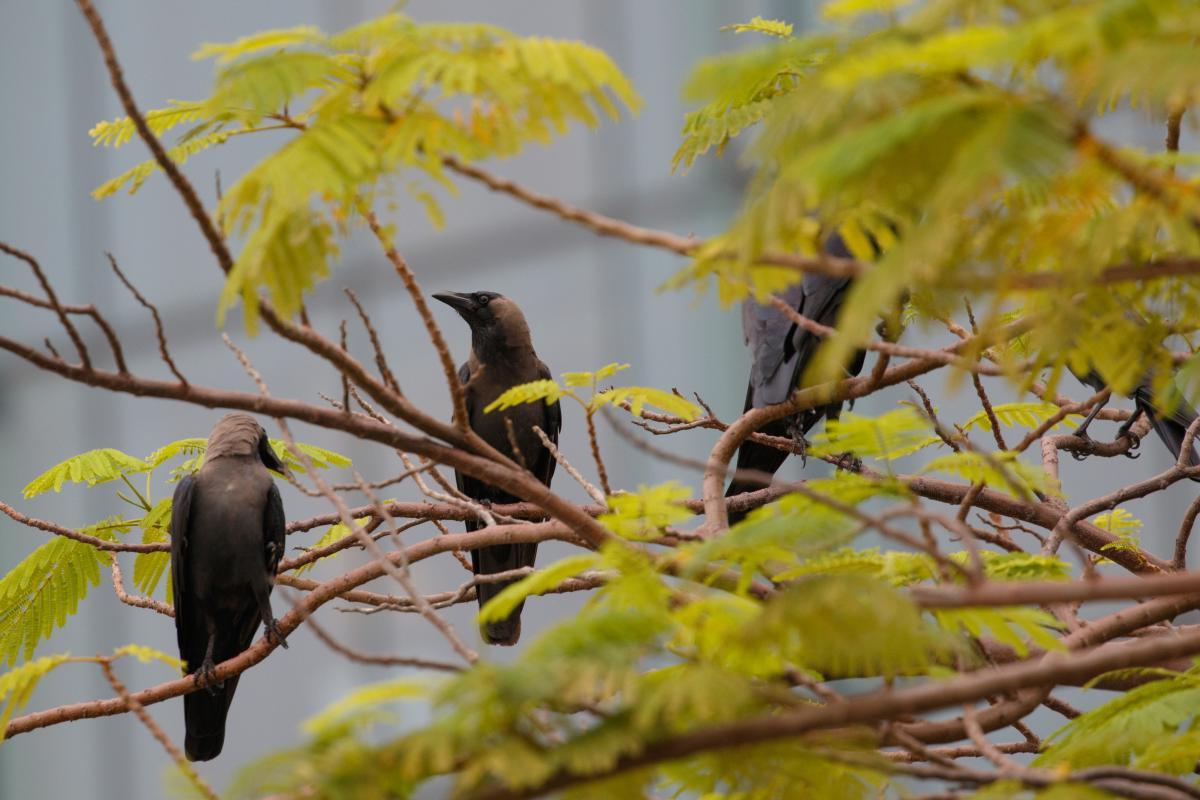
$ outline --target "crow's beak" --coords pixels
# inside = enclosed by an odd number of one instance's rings
[[[260,459],[266,467],[281,474],[286,474],[286,468],[284,464],[277,455],[267,436],[263,435],[259,440],[259,447],[258,447]]]
[[[475,302],[470,294],[450,292],[433,293],[434,298],[448,305],[454,309],[462,316],[466,317],[476,311],[477,307]]]

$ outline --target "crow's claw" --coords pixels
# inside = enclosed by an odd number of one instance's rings
[[[807,452],[809,444],[801,428],[797,425],[793,425],[789,431],[790,436],[792,439],[794,450],[801,458],[802,467],[807,467]]]
[[[835,466],[843,471],[855,473],[861,472],[863,468],[863,461],[852,452],[847,452],[839,455],[837,460],[838,462]]]
[[[1082,439],[1089,447],[1093,447],[1098,443],[1087,433],[1086,426],[1075,431],[1073,435],[1078,438]],[[1071,455],[1077,461],[1084,461],[1092,454],[1089,452],[1082,452],[1072,450]]]
[[[1134,452],[1139,450],[1141,443],[1141,439],[1128,431],[1121,431],[1118,436],[1118,440],[1125,439],[1130,442],[1129,448],[1123,455],[1130,459],[1136,459],[1140,457],[1141,452]]]
[[[215,665],[211,658],[206,658],[193,675],[195,682],[197,686],[206,690],[210,695],[215,696],[218,690],[223,688],[223,682],[216,682],[213,677],[215,669]]]
[[[265,631],[268,641],[272,644],[288,650],[288,645],[285,637],[279,627],[277,619],[271,619],[265,626]]]

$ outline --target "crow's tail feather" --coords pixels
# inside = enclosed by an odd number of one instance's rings
[[[1178,460],[1188,428],[1197,417],[1196,411],[1187,405],[1180,405],[1170,416],[1160,416],[1147,409],[1148,415],[1154,430],[1172,454],[1174,458]],[[1200,463],[1194,441],[1191,450],[1185,461],[1185,466],[1194,466]],[[1192,477],[1193,481],[1200,481],[1200,477]]]
[[[472,552],[475,573],[479,575],[489,575],[534,565],[537,545],[533,543],[520,543],[511,545],[498,545],[481,548]],[[521,613],[525,603],[521,602],[506,618],[481,625],[481,635],[489,645],[512,646],[518,642],[521,630]],[[479,605],[481,609],[506,587],[517,581],[515,579],[501,582],[478,584],[476,588]]]
[[[227,714],[238,681],[237,677],[226,680],[223,686],[211,694],[204,688],[184,696],[185,740],[185,754],[190,761],[208,761],[218,756],[223,747]]]

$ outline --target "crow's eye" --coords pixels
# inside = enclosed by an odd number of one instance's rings
[[[489,296],[482,294],[476,296],[477,303],[481,306],[487,306],[490,300]]]

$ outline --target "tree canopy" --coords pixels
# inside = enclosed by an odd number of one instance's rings
[[[304,554],[282,561],[278,581],[303,593],[280,627],[290,633],[333,598],[421,616],[453,640],[460,661],[440,664],[407,652],[388,663],[422,668],[420,674],[363,686],[306,723],[303,743],[248,765],[221,797],[403,798],[448,775],[453,796],[494,800],[563,792],[565,797],[905,797],[919,778],[956,797],[1197,797],[1200,632],[1175,620],[1200,605],[1200,577],[1185,561],[1199,501],[1186,513],[1172,555],[1143,548],[1136,508],[1200,472],[1186,460],[1095,498],[1064,496],[1058,454],[1122,457],[1149,431],[1145,419],[1110,443],[1070,433],[1091,409],[1139,389],[1163,412],[1200,400],[1200,196],[1196,155],[1179,148],[1200,92],[1200,4],[1183,0],[830,0],[816,30],[758,17],[727,32],[757,43],[698,63],[683,92],[692,103],[672,165],[682,180],[699,159],[740,157],[750,170],[741,207],[719,235],[702,241],[603,216],[509,181],[480,166],[640,107],[637,90],[607,54],[583,43],[526,37],[489,25],[423,22],[394,12],[331,35],[311,27],[265,31],[196,51],[215,71],[211,95],[141,111],[122,79],[115,48],[90,2],[80,0],[127,115],[91,129],[97,146],[149,145],[152,158],[94,189],[99,200],[164,179],[177,190],[224,272],[216,319],[240,302],[250,334],[265,326],[341,373],[328,407],[273,396],[245,354],[230,344],[261,393],[189,385],[176,367],[154,311],[170,382],[131,373],[103,316],[60,303],[36,257],[6,243],[2,250],[30,265],[47,297],[6,295],[57,313],[79,361],[1,336],[9,356],[94,388],[302,420],[392,448],[430,503],[385,503],[363,479],[334,487],[325,473],[349,477],[352,457],[296,442],[284,425],[274,447],[335,511],[289,525],[290,535],[321,531]],[[418,306],[446,371],[448,394],[459,409],[463,390],[394,231],[376,215],[379,198],[400,187],[424,204],[435,226],[458,181],[478,181],[575,225],[685,257],[665,287],[783,306],[776,294],[811,273],[855,278],[834,329],[787,309],[796,324],[825,338],[820,357],[790,400],[726,421],[679,391],[621,384],[621,363],[514,387],[493,405],[575,401],[588,422],[593,453],[555,455],[595,503],[571,504],[440,413],[417,408],[401,392],[366,312],[357,309],[377,351],[374,365],[358,361],[303,316],[306,294],[338,267],[338,244],[354,228],[368,228]],[[205,441],[182,438],[143,458],[112,448],[83,453],[30,480],[25,498],[83,483],[136,509],[75,530],[0,506],[14,521],[55,534],[0,579],[0,722],[11,736],[89,716],[132,712],[153,728],[143,707],[196,689],[188,677],[129,693],[111,672],[119,656],[178,661],[135,645],[92,659],[46,654],[52,636],[110,570],[120,599],[169,617],[167,485],[200,466]],[[360,587],[428,559],[494,542],[570,541],[580,552],[524,573],[480,613],[500,620],[527,596],[587,590],[588,602],[500,664],[446,630],[437,608],[474,599],[474,585],[430,596]],[[749,437],[791,451],[795,442],[754,433],[766,423],[830,400],[862,398],[907,383],[916,391],[882,414],[846,413],[810,441],[805,457],[839,466],[833,476],[781,483],[728,500],[752,512],[730,527],[722,488],[736,449]],[[706,461],[679,459],[677,480],[634,488],[604,469],[593,417],[617,412],[659,435],[705,428],[722,432]],[[289,134],[206,210],[179,167],[266,130]],[[80,662],[101,664],[118,698],[21,715],[35,685]],[[979,411],[950,421],[915,380],[931,373],[975,388]],[[526,503],[487,509],[454,494],[439,465],[502,485]],[[317,583],[304,570],[367,542],[376,530],[392,533],[375,561]],[[1133,109],[1165,130],[1165,148],[1110,138],[1105,119]],[[402,542],[399,519],[485,520],[481,531]],[[116,368],[97,367],[72,319],[99,322]],[[1083,714],[1053,695],[1056,688],[1084,685],[1112,694]],[[276,649],[267,638],[217,668],[225,679],[250,668]],[[1095,372],[1104,389],[1080,402],[1065,395],[1064,375]],[[1021,722],[1043,704],[1066,717],[1058,730],[1036,730]],[[871,352],[868,374],[846,378],[843,367],[861,348]],[[828,257],[820,244],[837,231],[853,257]],[[946,340],[935,348],[904,343],[912,327]],[[417,701],[433,707],[430,722],[414,726],[404,710]],[[132,589],[123,586],[120,555],[133,552]],[[194,792],[215,793],[179,758]],[[340,496],[355,490],[371,501],[352,508]],[[1118,611],[1095,612],[1094,600],[1120,600]],[[1126,421],[1131,413],[1107,408],[1100,419]],[[863,546],[866,532],[882,535],[886,547]],[[993,404],[989,388],[1019,397]]]

